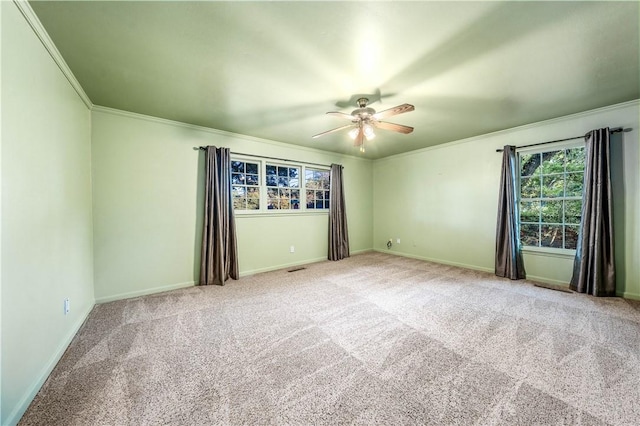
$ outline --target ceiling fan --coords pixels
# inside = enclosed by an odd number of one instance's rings
[[[413,105],[407,104],[403,104],[377,113],[373,108],[367,106],[370,99],[363,97],[357,100],[358,108],[354,110],[349,114],[341,112],[327,112],[326,114],[332,115],[350,120],[350,124],[326,131],[313,136],[315,138],[345,129],[351,128],[348,134],[354,141],[354,146],[360,147],[360,152],[365,152],[364,145],[364,140],[372,140],[375,136],[374,128],[389,130],[405,134],[411,133],[414,129],[413,127],[382,121],[381,120],[386,118],[392,116],[412,111],[415,109]]]

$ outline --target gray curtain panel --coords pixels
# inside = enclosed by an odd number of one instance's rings
[[[519,216],[516,191],[516,174],[517,166],[515,146],[506,145],[503,150],[502,167],[500,186],[497,222],[496,235],[495,270],[497,276],[509,278],[513,280],[522,279],[526,277],[522,254],[520,248],[520,241],[518,224]]]
[[[330,198],[329,221],[329,238],[328,259],[336,261],[350,256],[349,249],[349,242],[344,192],[342,166],[337,164],[332,164],[330,176]]]
[[[230,150],[226,148],[217,148],[213,146],[208,146],[205,151],[205,180],[204,221],[201,254],[200,285],[223,284],[230,278],[238,279],[239,275],[238,268],[236,234],[232,199],[231,188],[231,169]]]
[[[586,144],[582,215],[573,271],[570,288],[577,292],[590,294],[594,296],[616,296],[615,273],[613,217],[613,200],[610,167],[610,132],[608,127],[589,132],[585,137]]]

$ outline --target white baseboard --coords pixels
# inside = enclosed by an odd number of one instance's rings
[[[69,332],[58,346],[45,366],[40,372],[37,379],[22,397],[14,409],[9,415],[5,424],[7,426],[16,426],[39,391],[63,355],[77,333],[86,320],[95,305],[91,304],[87,310],[82,314],[77,322],[73,326]]]
[[[624,299],[639,300],[640,302],[640,294],[633,293],[629,292],[616,292],[616,295],[619,297],[626,298]]]
[[[493,273],[494,269],[460,263],[425,257],[394,251],[379,249],[375,249],[372,251],[383,253],[422,260],[448,265],[469,269]],[[569,282],[537,276],[527,275],[526,280],[530,281],[562,286],[568,288]],[[640,300],[640,294],[628,292],[616,292],[616,296],[633,300]]]
[[[174,284],[150,288],[146,289],[106,296],[96,298],[95,303],[100,304],[120,300],[158,293],[184,288],[196,285],[194,281]],[[311,263],[321,262],[327,260],[327,256],[324,257],[316,258],[261,268],[244,271],[240,271],[240,277],[252,275],[259,273],[266,272],[293,267]],[[352,251],[350,255],[355,255],[373,251],[372,249],[365,249],[361,250]]]
[[[480,271],[493,273],[495,271],[493,269],[474,265],[464,264],[466,263],[453,262],[445,260],[432,258],[421,256],[400,252],[388,250],[378,249],[374,249],[373,251],[404,257],[427,261],[442,264]]]
[[[260,273],[273,271],[293,267],[313,263],[315,263],[328,260],[326,256],[322,257],[295,262],[283,264],[250,270],[240,272],[240,277],[248,276]]]
[[[326,256],[325,257],[309,259],[300,261],[261,268],[239,272],[241,277],[248,276],[260,273],[289,268],[303,265],[307,264],[320,262],[328,260]],[[371,252],[375,250],[369,248],[367,249],[356,250],[350,252],[350,255],[356,255]]]
[[[123,293],[107,296],[97,298],[95,302],[98,304],[142,296],[152,294],[183,288],[190,287],[195,285],[194,280],[189,282],[179,283],[156,287],[146,289]]]
[[[565,287],[568,289],[569,288],[569,284],[568,282],[559,280],[551,279],[544,277],[530,275],[527,275],[525,280],[529,281],[543,283],[548,284]]]

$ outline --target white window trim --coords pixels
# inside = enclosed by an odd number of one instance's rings
[[[519,207],[521,202],[520,181],[520,154],[532,154],[546,152],[558,149],[567,149],[579,147],[585,147],[585,143],[583,139],[572,140],[537,146],[517,149],[518,173],[517,178],[518,182],[517,201]],[[539,255],[550,255],[554,257],[569,258],[575,257],[576,249],[571,249],[548,247],[528,246],[520,243],[521,252]],[[520,220],[518,217],[518,229],[520,226]]]
[[[234,210],[235,217],[249,217],[256,216],[263,217],[267,216],[312,215],[328,215],[330,209],[311,209],[307,208],[306,200],[305,173],[307,168],[316,170],[331,171],[330,167],[326,166],[306,164],[302,162],[291,161],[254,157],[247,155],[236,155],[232,154],[231,161],[239,161],[257,163],[259,167],[260,209],[258,210]],[[266,186],[266,169],[267,163],[271,165],[287,167],[291,168],[296,167],[300,169],[299,181],[300,199],[300,209],[267,209],[267,192],[270,187]]]

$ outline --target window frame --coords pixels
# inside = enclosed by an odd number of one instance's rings
[[[244,210],[234,209],[234,214],[236,217],[247,216],[270,216],[293,215],[328,215],[330,208],[315,209],[307,208],[306,201],[306,183],[305,178],[307,169],[320,170],[330,172],[330,166],[324,166],[307,164],[303,162],[291,161],[258,157],[253,157],[249,155],[236,154],[232,154],[231,161],[238,161],[254,163],[258,163],[259,174],[259,209],[249,210]],[[280,187],[267,186],[267,173],[266,175],[267,164],[278,167],[299,168],[299,175],[298,177],[299,185],[297,189],[300,191],[300,209],[268,209],[268,190]]]
[[[576,140],[561,142],[526,148],[517,149],[517,186],[518,224],[518,235],[520,236],[521,221],[520,217],[522,205],[521,170],[522,165],[521,160],[522,155],[543,153],[562,149],[581,148],[586,149],[584,140]],[[576,249],[524,245],[521,240],[520,247],[523,252],[571,258],[575,256]],[[557,201],[574,200],[580,200],[582,203],[582,196],[577,196],[547,197],[551,200]],[[567,174],[566,167],[562,175],[566,178]],[[566,226],[563,216],[562,223],[562,227]],[[539,197],[542,202],[546,197]]]

